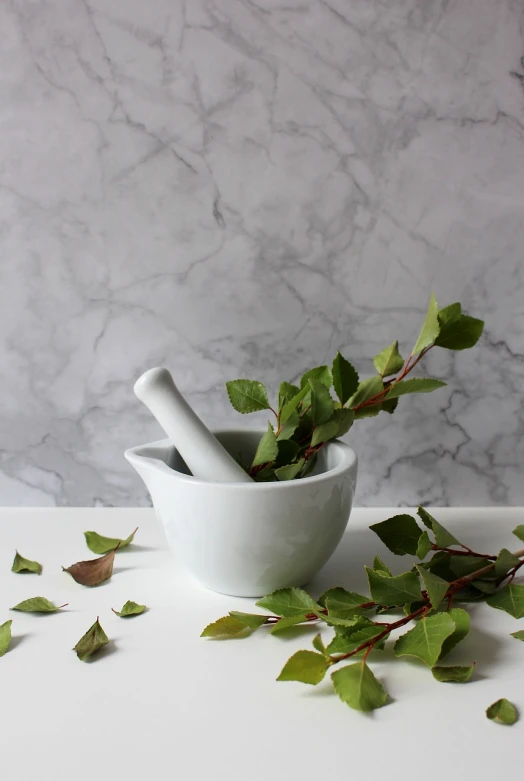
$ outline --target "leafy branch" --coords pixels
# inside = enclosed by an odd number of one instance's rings
[[[358,710],[373,710],[386,704],[389,696],[368,665],[368,659],[373,652],[381,650],[393,633],[409,624],[414,625],[395,639],[394,648],[395,657],[412,656],[424,661],[437,681],[465,683],[471,679],[475,664],[451,666],[442,663],[455,646],[465,638],[470,628],[470,614],[456,603],[484,601],[493,608],[504,610],[516,619],[524,617],[524,584],[514,584],[515,576],[524,564],[524,548],[511,552],[504,548],[496,554],[476,552],[462,543],[423,508],[418,507],[418,520],[410,514],[397,515],[370,527],[394,554],[416,556],[416,561],[410,570],[395,576],[377,555],[371,567],[366,567],[370,595],[363,595],[337,587],[328,590],[317,600],[300,588],[281,589],[260,599],[256,604],[270,613],[256,614],[234,611],[207,626],[202,633],[203,637],[243,637],[264,626],[273,634],[281,633],[296,625],[311,624],[330,627],[335,633],[326,647],[319,632],[313,639],[313,650],[298,650],[285,664],[277,681],[296,681],[314,685],[323,680],[328,670],[356,657],[363,657],[359,661],[338,668],[330,674],[335,691],[346,704]],[[512,710],[495,704],[496,720],[503,721],[503,716]],[[524,524],[514,529],[514,534],[524,543]],[[384,621],[382,617],[400,610],[404,615]],[[524,640],[524,631],[512,633],[515,639]]]
[[[474,346],[480,337],[484,325],[482,321],[463,314],[461,304],[455,303],[440,309],[432,293],[425,320],[415,344],[406,361],[402,359],[396,340],[373,358],[376,375],[361,381],[355,367],[338,352],[330,366],[324,365],[309,370],[300,378],[300,386],[287,382],[280,383],[276,409],[271,406],[266,388],[261,382],[244,379],[233,380],[226,384],[229,398],[233,407],[242,414],[265,410],[271,411],[275,417],[275,424],[269,422],[266,433],[262,436],[248,472],[257,481],[289,480],[307,476],[314,468],[317,454],[332,440],[346,434],[357,419],[377,416],[382,411],[393,414],[402,395],[431,392],[447,384],[437,379],[422,377],[407,377],[432,348],[437,347],[453,350],[463,350]],[[331,393],[333,387],[336,399]]]

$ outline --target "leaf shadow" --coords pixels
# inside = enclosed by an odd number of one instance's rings
[[[133,543],[121,549],[117,549],[117,556],[126,555],[135,552],[148,552],[153,551],[159,549],[152,546],[137,544]]]
[[[133,566],[117,566],[113,568],[113,572],[112,574],[113,576],[119,574],[126,571],[134,570],[137,568]],[[107,583],[111,580],[109,579],[99,585],[103,585],[103,583]]]
[[[26,638],[30,636],[31,633],[26,633],[22,635],[13,635],[10,642],[8,652],[12,651],[16,648],[23,642],[25,642]]]
[[[308,636],[317,634],[321,628],[322,624],[315,622],[311,622],[310,624],[298,625],[290,627],[272,635],[272,637],[282,640],[291,640],[303,637],[307,638]]]
[[[117,645],[115,640],[111,640],[91,656],[86,659],[84,662],[90,664],[109,656],[113,654],[118,651]]]

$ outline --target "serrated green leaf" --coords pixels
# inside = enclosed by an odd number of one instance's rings
[[[338,429],[336,436],[340,437],[346,434],[352,426],[355,419],[355,415],[354,411],[345,408],[335,409],[331,421],[337,423]]]
[[[268,423],[268,427],[267,430],[260,440],[252,463],[252,467],[272,462],[278,457],[278,443],[273,429],[271,423]]]
[[[430,667],[434,666],[439,659],[444,641],[455,631],[455,623],[447,613],[437,613],[420,619],[415,626],[396,641],[394,648],[395,655],[399,657],[407,655],[417,657]]]
[[[307,383],[297,394],[284,405],[280,413],[279,421],[282,426],[287,422],[292,414],[310,391],[309,385]]]
[[[383,562],[378,555],[375,555],[373,563],[373,569],[386,575],[392,578],[392,572]]]
[[[278,394],[278,404],[279,410],[298,393],[300,392],[300,387],[285,381],[280,384]]]
[[[367,625],[356,624],[354,627],[347,628],[337,628],[335,636],[328,646],[327,651],[331,654],[339,654],[354,653],[356,649],[373,639],[384,632],[385,627],[368,622]],[[386,636],[382,639],[374,644],[374,650],[379,650],[383,649]],[[364,650],[359,653],[364,653]]]
[[[501,724],[508,725],[513,725],[518,720],[519,716],[516,708],[510,701],[505,698],[501,698],[491,705],[486,711],[487,718]]]
[[[418,543],[422,532],[416,521],[411,515],[405,514],[401,514],[392,517],[382,522],[371,525],[370,529],[376,533],[382,541],[395,555],[416,554]]]
[[[380,405],[379,409],[388,413],[389,414],[393,414],[396,409],[398,405],[398,397],[393,399],[385,399]]]
[[[275,469],[275,475],[279,481],[285,481],[295,479],[300,472],[303,467],[305,463],[305,459],[301,458],[296,464],[292,464]]]
[[[446,386],[446,382],[431,378],[410,378],[412,379],[402,380],[392,385],[386,397],[387,400],[393,399],[407,394],[416,393],[426,393],[431,392],[439,388]]]
[[[522,525],[518,525],[513,531],[513,534],[519,538],[523,543],[524,541],[524,524],[520,524]]]
[[[27,559],[22,556],[16,551],[12,566],[11,571],[15,573],[26,572],[41,574],[42,570],[42,565],[36,561],[32,561]]]
[[[237,637],[245,633],[247,635],[250,628],[245,622],[233,616],[229,615],[220,618],[206,626],[201,635],[201,637]]]
[[[256,602],[257,606],[267,610],[279,616],[294,616],[303,614],[305,612],[311,612],[315,613],[321,610],[321,606],[316,603],[308,593],[299,588],[293,588],[288,588],[280,589],[265,596]]]
[[[456,545],[462,544],[423,507],[419,506],[417,510],[417,513],[425,525],[433,531],[436,543],[440,547],[444,548]]]
[[[7,651],[11,642],[11,630],[12,620],[8,620],[0,626],[0,657],[4,655]]]
[[[412,355],[415,355],[433,343],[437,338],[440,331],[440,327],[438,319],[438,305],[435,296],[431,293],[429,304],[425,320],[412,352]]]
[[[88,548],[96,554],[104,554],[116,549],[120,550],[128,546],[134,540],[134,536],[138,530],[138,526],[127,538],[123,539],[105,537],[93,531],[86,531],[84,534]]]
[[[444,641],[439,658],[439,661],[445,658],[451,651],[457,645],[467,636],[470,628],[470,616],[463,608],[452,608],[447,614],[452,620],[455,626],[453,633]]]
[[[52,613],[57,611],[66,606],[66,605],[57,606],[44,597],[35,597],[24,600],[10,609],[23,612],[29,612]]]
[[[421,566],[436,574],[440,577],[449,582],[453,581],[457,578],[450,565],[452,554],[442,551],[438,551],[427,561],[422,564]]]
[[[303,650],[295,653],[286,663],[277,679],[279,681],[297,681],[309,684],[315,685],[322,681],[328,668],[329,664],[328,660],[321,654],[311,651]]]
[[[336,587],[328,590],[322,594],[318,601],[319,605],[327,608],[331,614],[340,618],[350,618],[357,615],[364,615],[367,611],[361,605],[371,602],[371,598],[354,592],[350,592],[340,587]]]
[[[394,577],[389,577],[381,573],[366,567],[372,600],[382,606],[402,606],[408,602],[412,602],[421,598],[421,593],[418,575],[411,571]]]
[[[374,710],[385,705],[388,699],[387,693],[365,662],[359,662],[339,669],[331,675],[335,690],[341,700],[354,709],[366,712]]]
[[[377,355],[373,359],[376,370],[382,377],[393,375],[400,371],[404,364],[404,360],[398,350],[398,342],[397,340],[383,350]]]
[[[494,594],[497,589],[497,584],[494,582],[484,581],[479,579],[472,581],[471,585],[484,594],[489,595]]]
[[[416,556],[422,561],[432,548],[432,543],[429,536],[427,531],[424,531],[419,539],[417,547]]]
[[[337,437],[339,428],[338,424],[334,421],[327,421],[327,422],[318,426],[314,429],[311,441],[311,446],[315,447]]]
[[[357,372],[350,362],[345,359],[338,351],[332,365],[332,373],[334,389],[342,405],[346,403],[357,390],[359,382],[359,376]]]
[[[486,601],[488,605],[494,608],[503,610],[511,615],[515,618],[519,618],[524,617],[524,584],[519,584],[509,583],[493,595],[488,597]]]
[[[382,406],[380,402],[377,402],[369,406],[354,410],[355,420],[366,419],[366,418],[377,417],[380,411]]]
[[[329,658],[329,654],[328,654],[320,633],[318,633],[313,639],[312,643],[314,648],[326,658]]]
[[[73,649],[77,654],[78,658],[82,661],[86,661],[90,657],[98,651],[105,645],[109,643],[109,639],[100,624],[98,618],[78,642]]]
[[[466,315],[445,319],[443,317],[443,309],[439,314],[440,333],[435,340],[435,345],[443,348],[457,351],[467,349],[473,347],[478,341],[483,331],[484,325],[483,321]]]
[[[456,302],[443,308],[438,311],[438,318],[440,327],[448,324],[456,321],[461,317],[462,313],[462,308],[460,302]]]
[[[297,411],[295,410],[291,412],[291,413],[285,423],[281,426],[280,431],[277,437],[277,441],[283,441],[288,440],[292,437],[296,430],[300,422],[300,419]]]
[[[520,630],[513,633],[511,633],[511,636],[519,640],[524,641],[524,630]]]
[[[328,614],[320,613],[319,612],[318,617],[330,626],[347,628],[351,628],[359,623],[360,616],[356,615],[352,617],[346,618],[340,618],[336,616],[335,612],[329,613],[329,605],[330,603],[328,598]]]
[[[422,567],[416,566],[417,569],[422,579],[424,586],[429,598],[432,608],[436,610],[442,601],[447,591],[449,586],[448,582]]]
[[[452,682],[463,683],[469,681],[476,665],[473,664],[468,666],[436,666],[432,668],[433,677],[440,682]]]
[[[283,617],[271,626],[270,633],[273,634],[278,634],[299,624],[303,623],[307,621],[307,617],[306,613],[302,613],[304,614],[299,615]]]
[[[137,603],[133,601],[128,600],[123,606],[120,611],[117,611],[112,608],[113,612],[120,617],[125,618],[144,613],[146,609],[146,605],[142,605]]]
[[[299,453],[300,447],[297,443],[291,440],[282,440],[277,442],[278,450],[277,456],[274,465],[277,468],[291,464],[295,459]]]
[[[301,377],[300,386],[301,388],[308,387],[309,381],[311,379],[317,380],[321,383],[328,389],[333,385],[333,379],[330,368],[324,365],[309,370]]]
[[[493,572],[496,577],[501,578],[508,573],[508,571],[520,563],[520,560],[504,547],[499,553],[495,562]]]
[[[490,562],[480,557],[466,556],[453,556],[453,554],[449,560],[449,564],[451,569],[457,577],[461,578],[476,572]]]
[[[334,403],[328,389],[316,378],[309,378],[309,384],[311,391],[311,407],[312,421],[314,426],[320,425],[328,421],[333,414],[334,410]]]
[[[360,382],[356,392],[348,401],[345,406],[352,409],[369,400],[379,394],[383,389],[383,378],[377,375]]]
[[[226,383],[227,392],[230,402],[235,410],[242,414],[246,414],[271,408],[270,407],[266,388],[261,382],[245,379],[237,379]]]

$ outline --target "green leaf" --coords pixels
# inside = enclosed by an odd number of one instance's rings
[[[218,620],[207,625],[201,634],[201,637],[237,637],[245,633],[247,635],[249,629],[251,628],[245,621],[231,615],[229,615],[218,619]]]
[[[291,415],[296,409],[300,403],[310,391],[309,385],[305,385],[295,396],[284,405],[281,411],[279,419],[280,425],[284,425],[289,419]]]
[[[411,354],[415,355],[433,343],[437,338],[440,331],[440,327],[438,319],[438,305],[435,296],[431,293],[427,314],[420,333]]]
[[[77,643],[73,649],[81,661],[85,661],[99,650],[105,645],[109,643],[109,639],[100,624],[98,617],[95,622]]]
[[[359,594],[354,592],[350,592],[341,587],[336,587],[328,590],[322,594],[318,601],[319,605],[327,608],[330,613],[340,618],[350,618],[356,615],[364,615],[366,610],[359,606],[371,602],[370,597]]]
[[[382,522],[371,525],[370,529],[375,532],[386,546],[396,555],[416,555],[419,540],[422,532],[416,521],[411,515],[405,514],[401,514],[392,517]]]
[[[302,650],[294,654],[286,663],[277,679],[279,681],[297,681],[309,684],[315,685],[322,681],[329,666],[328,660],[321,654],[312,651]]]
[[[331,420],[318,426],[314,429],[311,441],[311,446],[315,447],[338,436],[339,427],[336,421]]]
[[[348,401],[345,406],[352,409],[369,400],[383,391],[383,378],[377,375],[360,382],[356,392]]]
[[[417,565],[417,569],[421,577],[428,595],[432,608],[436,610],[442,601],[447,591],[449,586],[448,582],[422,567]]]
[[[373,569],[386,575],[392,578],[392,573],[388,567],[383,562],[378,555],[375,555],[373,563]]]
[[[12,620],[7,620],[4,624],[0,625],[0,657],[4,655],[7,651],[9,647],[11,640],[11,630]]]
[[[284,424],[282,425],[279,433],[276,440],[281,441],[289,440],[293,435],[299,424],[300,420],[298,413],[295,409],[291,413]]]
[[[138,526],[126,539],[122,539],[105,537],[93,531],[86,531],[84,534],[88,548],[96,554],[104,554],[116,549],[120,550],[126,547],[133,542],[135,534],[138,530]]]
[[[473,347],[478,341],[483,331],[484,325],[484,321],[465,315],[455,316],[456,312],[451,316],[447,316],[451,313],[445,311],[456,305],[452,305],[439,312],[438,316],[440,327],[440,332],[435,341],[435,345],[446,349],[455,350],[463,350]]]
[[[513,633],[511,633],[511,636],[519,640],[524,641],[524,630],[520,630]]]
[[[398,397],[393,399],[385,399],[380,405],[379,409],[388,413],[389,414],[393,414],[396,409],[398,405]]]
[[[357,662],[334,672],[331,676],[335,690],[341,700],[354,709],[365,712],[374,710],[385,705],[388,699],[387,693],[365,662]]]
[[[504,610],[515,618],[520,618],[524,616],[524,584],[519,584],[509,583],[493,595],[487,598],[487,604],[494,608]]]
[[[16,573],[25,572],[29,572],[39,574],[41,574],[42,570],[42,565],[36,561],[32,561],[27,559],[22,556],[16,551],[11,570]]]
[[[438,311],[438,316],[439,324],[441,328],[449,323],[457,321],[462,315],[462,308],[460,302],[456,302],[443,308]]]
[[[470,616],[463,608],[453,608],[446,614],[450,616],[455,626],[455,630],[443,643],[441,652],[439,657],[439,661],[449,654],[453,648],[461,642],[468,634],[470,627]]]
[[[414,572],[410,571],[395,577],[389,577],[381,573],[366,567],[370,590],[373,601],[384,606],[401,606],[409,602],[418,601],[421,597],[420,585],[418,577]]]
[[[318,605],[307,592],[299,588],[288,588],[280,589],[265,596],[256,602],[257,606],[267,610],[279,616],[294,616],[312,612],[317,613],[322,607]]]
[[[479,579],[478,580],[474,580],[471,584],[474,588],[483,593],[490,595],[494,593],[497,589],[497,584],[492,581],[484,581]]]
[[[476,665],[473,664],[468,666],[436,666],[432,668],[433,677],[440,682],[454,682],[463,683],[469,681]]]
[[[366,418],[377,417],[382,407],[381,401],[377,401],[369,406],[354,410],[355,420],[365,419]],[[398,400],[396,400],[398,404]]]
[[[350,362],[345,359],[338,351],[332,365],[332,373],[334,389],[342,405],[346,403],[357,390],[359,382],[359,375]]]
[[[236,411],[243,414],[269,409],[270,407],[266,388],[261,382],[245,379],[238,379],[226,383],[227,392],[230,402]]]
[[[419,539],[417,547],[416,556],[422,561],[432,548],[432,543],[428,534],[427,531],[424,531]]]
[[[496,577],[500,578],[507,574],[509,570],[519,564],[520,560],[504,547],[499,553],[495,562],[493,572]]]
[[[404,364],[404,360],[401,356],[398,350],[398,342],[397,340],[383,350],[377,355],[373,359],[376,370],[382,377],[393,375],[400,371]]]
[[[501,698],[491,705],[486,711],[487,718],[501,724],[508,725],[513,725],[519,718],[516,707],[509,701],[505,698]]]
[[[275,469],[275,475],[279,481],[285,481],[295,479],[300,472],[303,467],[305,463],[305,459],[301,458],[296,464],[292,464]]]
[[[117,611],[112,608],[113,612],[117,615],[123,618],[141,614],[145,612],[146,608],[146,605],[137,604],[136,602],[128,600],[123,606],[120,611]]]
[[[334,409],[334,403],[328,389],[318,380],[314,378],[309,378],[309,384],[311,391],[311,408],[313,425],[317,426],[326,422],[332,416]]]
[[[306,372],[301,378],[300,385],[303,390],[305,387],[309,388],[309,380],[312,379],[317,380],[321,383],[328,389],[333,385],[333,378],[330,370],[328,366],[323,365],[323,366],[316,367]]]
[[[329,654],[328,654],[320,633],[318,633],[313,639],[312,643],[314,648],[326,658],[329,658]]]
[[[439,659],[444,641],[455,631],[455,623],[447,613],[439,613],[420,619],[415,627],[400,637],[394,645],[394,654],[399,657],[405,655],[414,656],[420,659],[430,667],[434,666]]]
[[[299,387],[288,382],[282,382],[279,387],[278,396],[278,405],[280,409],[289,401],[300,391]]]
[[[340,437],[346,434],[352,426],[355,419],[355,414],[353,411],[346,408],[341,408],[334,411],[331,421],[337,424],[338,428],[336,436]]]
[[[513,531],[513,534],[519,538],[523,543],[524,541],[524,524],[520,524],[522,525],[518,525]]]
[[[271,423],[268,423],[268,429],[259,442],[252,464],[252,467],[257,466],[274,461],[277,457],[278,453],[278,443],[273,429]]]
[[[277,442],[278,448],[278,453],[275,462],[275,467],[285,466],[294,461],[298,454],[300,449],[299,445],[295,442],[291,440],[282,440]]]
[[[66,606],[66,605],[57,606],[44,597],[35,597],[24,600],[10,609],[23,612],[31,612],[50,613],[55,612]]]
[[[336,635],[328,646],[327,651],[331,654],[339,654],[354,653],[356,649],[383,633],[385,628],[370,622],[366,625],[357,624],[353,627],[343,628],[336,628]],[[374,650],[383,649],[386,636],[381,641],[374,643]],[[366,649],[359,652],[364,654]]]
[[[452,555],[449,560],[450,567],[456,576],[461,578],[471,574],[486,566],[486,564],[491,563],[480,557],[466,556],[454,556]]]
[[[425,525],[433,531],[436,543],[438,546],[443,548],[461,544],[457,539],[434,518],[426,509],[421,506],[418,506],[417,513]]]
[[[306,622],[307,618],[304,612],[303,614],[299,615],[284,617],[280,618],[277,622],[272,624],[270,631],[271,634],[278,634],[299,624]]]
[[[386,398],[388,400],[412,393],[426,393],[431,392],[439,388],[446,386],[445,382],[436,379],[428,378],[410,378],[412,379],[402,380],[394,384],[389,391]]]

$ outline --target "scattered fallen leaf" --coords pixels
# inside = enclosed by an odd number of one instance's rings
[[[11,641],[11,630],[12,620],[7,620],[4,624],[0,625],[0,657],[4,655],[8,649]]]
[[[487,718],[493,720],[498,723],[508,725],[513,725],[518,719],[518,713],[514,705],[510,701],[505,698],[501,698],[491,705],[486,711]]]
[[[93,531],[88,531],[84,532],[87,545],[91,551],[97,554],[104,554],[117,549],[120,550],[123,548],[128,546],[133,540],[138,528],[138,526],[126,539],[122,539],[105,537]]]
[[[57,606],[44,597],[35,597],[24,600],[10,609],[25,612],[31,612],[50,613],[55,612],[66,606],[69,603],[59,606]]]
[[[109,643],[109,639],[102,628],[97,617],[95,622],[77,643],[73,649],[81,661],[85,661],[92,655],[105,645]]]
[[[112,574],[115,555],[115,549],[103,556],[96,559],[78,562],[63,570],[69,573],[79,584],[90,587],[95,586],[109,579]]]
[[[121,610],[117,611],[112,608],[113,612],[117,615],[121,617],[127,617],[143,613],[146,609],[146,605],[140,605],[135,602],[131,601],[127,601],[123,606]]]
[[[18,573],[23,572],[29,572],[39,574],[41,574],[42,570],[42,565],[38,562],[27,559],[22,556],[16,551],[12,566],[12,572]]]

